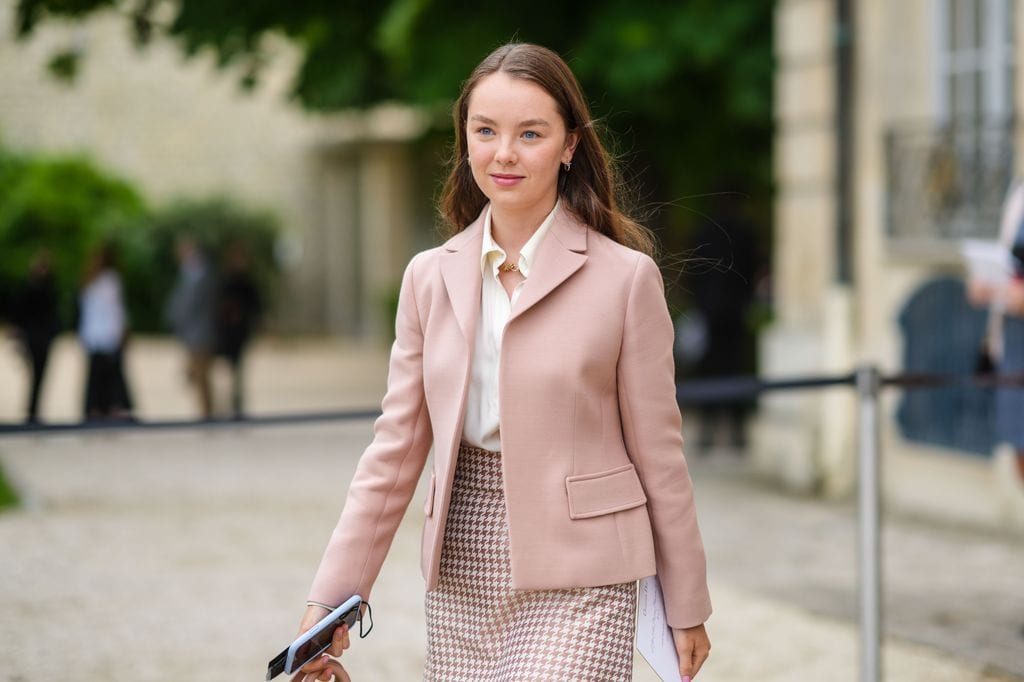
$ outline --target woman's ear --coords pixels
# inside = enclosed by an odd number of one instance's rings
[[[575,152],[576,147],[579,141],[579,135],[576,131],[567,132],[565,147],[563,153],[562,162],[565,163],[571,161]]]

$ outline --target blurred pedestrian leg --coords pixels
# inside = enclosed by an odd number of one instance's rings
[[[188,381],[197,392],[201,413],[204,418],[209,418],[213,413],[212,396],[212,389],[210,373],[211,365],[211,357],[208,351],[198,348],[189,348],[187,352],[187,367],[186,372]]]

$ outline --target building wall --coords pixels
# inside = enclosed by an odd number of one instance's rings
[[[776,321],[762,339],[760,365],[768,377],[802,376],[848,370],[849,294],[836,284],[836,139],[834,133],[836,114],[836,83],[834,43],[835,3],[830,0],[781,0],[776,8],[776,135],[775,172],[777,188],[773,274]],[[832,424],[843,411],[846,395],[831,390],[823,394],[802,393],[768,395],[762,400],[760,414],[754,429],[754,460],[761,469],[800,491],[818,490],[827,482],[826,472],[843,449],[844,433]]]
[[[186,60],[178,46],[159,38],[141,51],[133,45],[126,20],[106,13],[82,22],[45,24],[23,43],[13,39],[11,3],[0,12],[0,139],[17,150],[85,154],[138,185],[155,205],[178,198],[226,194],[244,204],[273,210],[285,227],[289,254],[287,285],[275,314],[277,328],[299,331],[329,331],[364,336],[385,336],[388,325],[379,320],[379,290],[398,283],[410,241],[403,236],[425,219],[416,216],[408,182],[401,181],[409,165],[405,141],[419,133],[423,126],[416,115],[391,107],[368,113],[326,116],[307,113],[286,97],[297,56],[284,41],[269,41],[270,63],[258,88],[248,93],[239,87],[237,70],[218,70],[210,53]],[[74,45],[85,54],[76,83],[67,86],[49,76],[45,65],[55,52]],[[359,231],[375,230],[365,247],[398,249],[395,255],[377,256],[372,268],[354,269],[350,255]],[[385,198],[375,183],[388,183]],[[353,274],[365,273],[370,282],[362,282]]]
[[[860,0],[854,4],[854,60],[852,172],[852,283],[838,283],[835,274],[836,228],[835,0],[781,0],[777,7],[777,224],[775,275],[778,320],[762,341],[762,365],[770,376],[843,373],[868,362],[887,372],[900,372],[904,349],[898,317],[913,291],[940,274],[963,275],[954,241],[927,244],[892,238],[887,229],[887,136],[896,126],[931,126],[937,118],[937,0]],[[755,459],[763,471],[792,487],[837,496],[851,495],[856,483],[856,409],[852,389],[767,399],[757,427]],[[891,507],[983,525],[1005,525],[1018,511],[1008,511],[1007,493],[990,460],[908,442],[900,436],[894,417],[899,394],[890,389],[882,402],[888,418],[883,429],[885,495]],[[1015,87],[1018,112],[1024,95],[1024,70],[1017,69]],[[1018,36],[1024,35],[1021,8],[1015,13]],[[1024,64],[1020,38],[1015,41],[1018,64]]]

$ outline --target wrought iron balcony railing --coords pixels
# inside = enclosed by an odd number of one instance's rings
[[[948,127],[906,126],[891,128],[886,140],[887,184],[887,231],[890,237],[901,240],[934,242],[972,238],[993,238],[997,236],[1002,203],[1014,173],[1015,128],[1011,122],[998,125],[987,125]]]

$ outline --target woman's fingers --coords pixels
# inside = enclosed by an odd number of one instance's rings
[[[300,674],[318,674],[324,670],[331,659],[329,655],[324,654],[312,660],[300,668]],[[295,682],[297,680],[301,680],[304,678],[297,678],[292,680]]]
[[[310,662],[291,678],[291,682],[328,682],[332,680],[336,682],[351,682],[350,677],[339,662],[324,654]]]
[[[317,662],[323,666],[320,670],[312,672],[299,672],[296,676],[292,678],[292,682],[351,682],[351,679],[339,662],[323,655]]]
[[[697,642],[693,650],[692,667],[693,671],[691,676],[695,677],[708,657],[710,650],[710,645],[704,646],[702,642]]]
[[[350,644],[348,627],[344,624],[336,628],[333,635],[331,644],[328,650],[329,654],[336,657],[341,656],[344,650],[348,648]]]
[[[676,646],[680,664],[679,669],[680,675],[685,682],[690,682],[690,679],[695,673],[693,669],[693,642],[691,638],[685,636],[676,638]]]
[[[710,650],[710,642],[703,624],[692,628],[682,629],[673,629],[673,636],[680,662],[679,671],[683,682],[688,682],[695,677],[708,657]]]
[[[350,677],[338,661],[332,660],[328,664],[328,669],[323,672],[329,676],[317,678],[322,682],[325,682],[332,679],[336,682],[352,682]]]

